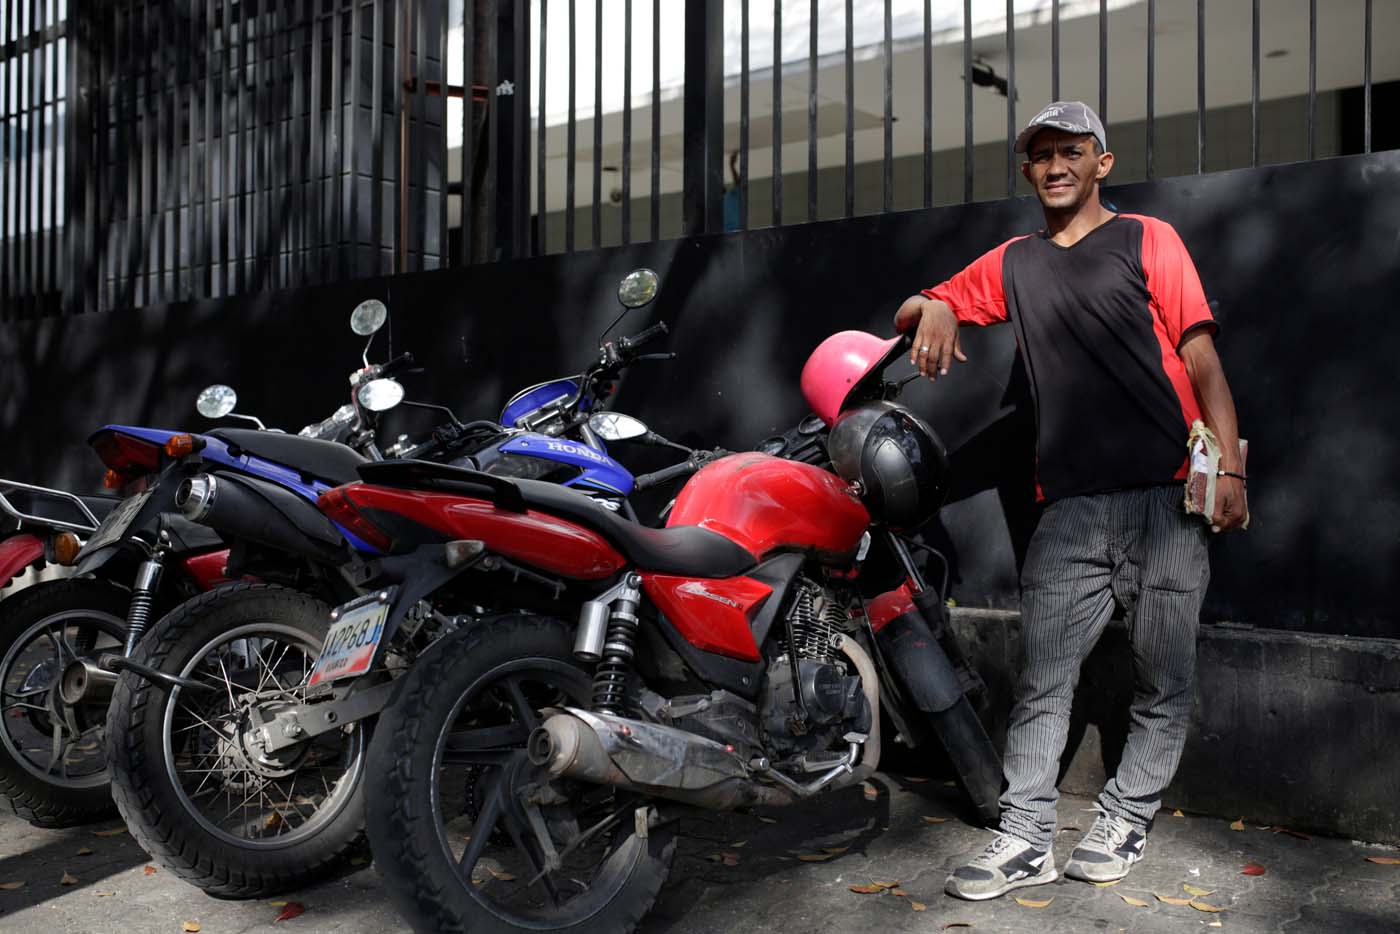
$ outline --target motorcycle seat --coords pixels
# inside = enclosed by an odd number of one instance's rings
[[[593,499],[569,488],[537,480],[509,479],[446,465],[416,461],[390,461],[362,465],[358,474],[367,483],[404,489],[429,489],[487,499],[503,509],[514,511],[537,510],[568,520],[602,536],[639,570],[693,577],[723,578],[739,575],[751,569],[757,561],[750,552],[724,536],[697,526],[679,526],[656,530],[622,518]]]
[[[287,434],[249,429],[220,428],[207,433],[247,454],[287,466],[309,476],[336,484],[352,482],[358,479],[357,468],[369,461],[349,447],[335,442]]]

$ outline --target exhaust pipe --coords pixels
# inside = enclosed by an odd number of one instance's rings
[[[69,706],[77,706],[83,704],[105,704],[109,702],[119,676],[117,672],[106,670],[88,659],[76,659],[65,667],[59,684],[59,693],[63,703]]]
[[[176,491],[174,502],[185,518],[213,529],[226,538],[247,540],[290,553],[318,560],[338,563],[344,556],[343,537],[331,522],[312,504],[286,489],[254,478],[237,475],[200,474],[184,480]]]
[[[546,769],[555,777],[574,778],[702,807],[724,810],[761,805],[788,805],[824,790],[843,787],[866,779],[878,766],[880,751],[878,682],[872,660],[855,641],[847,638],[839,645],[861,674],[862,686],[872,710],[872,729],[862,744],[853,737],[845,760],[808,784],[801,784],[772,769],[763,758],[746,764],[731,747],[673,727],[570,708],[552,715],[529,737],[528,754],[532,763]],[[771,778],[776,784],[756,780],[759,775]]]

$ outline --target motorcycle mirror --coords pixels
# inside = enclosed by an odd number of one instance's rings
[[[356,399],[363,408],[376,412],[386,411],[395,407],[403,400],[405,391],[401,384],[392,379],[381,378],[367,382],[356,391]]]
[[[639,308],[648,304],[655,298],[659,285],[659,277],[652,269],[640,268],[628,274],[620,283],[617,294],[619,302],[625,307],[631,309]]]
[[[608,441],[621,441],[644,437],[651,433],[646,425],[632,416],[615,412],[598,412],[589,417],[589,427],[602,439]]]
[[[377,299],[368,299],[355,307],[350,318],[350,325],[353,332],[357,335],[367,337],[375,333],[382,328],[387,319],[388,311],[383,302]]]
[[[218,419],[230,414],[237,404],[237,394],[232,387],[222,384],[214,384],[204,388],[197,396],[196,405],[197,412],[202,416],[209,419]]]

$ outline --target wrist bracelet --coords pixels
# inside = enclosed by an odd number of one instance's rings
[[[1247,478],[1245,474],[1223,470],[1217,470],[1217,477],[1231,477],[1239,479],[1242,481],[1247,481]]]

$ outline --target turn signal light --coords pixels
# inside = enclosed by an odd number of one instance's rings
[[[180,458],[190,455],[203,448],[203,439],[198,439],[190,434],[178,434],[169,438],[164,446],[165,453],[171,458]]]
[[[108,489],[119,490],[125,485],[126,481],[124,475],[114,470],[109,469],[104,475],[103,486]]]
[[[63,532],[54,536],[52,540],[52,550],[55,561],[62,566],[72,566],[82,546],[77,536],[70,532]]]

